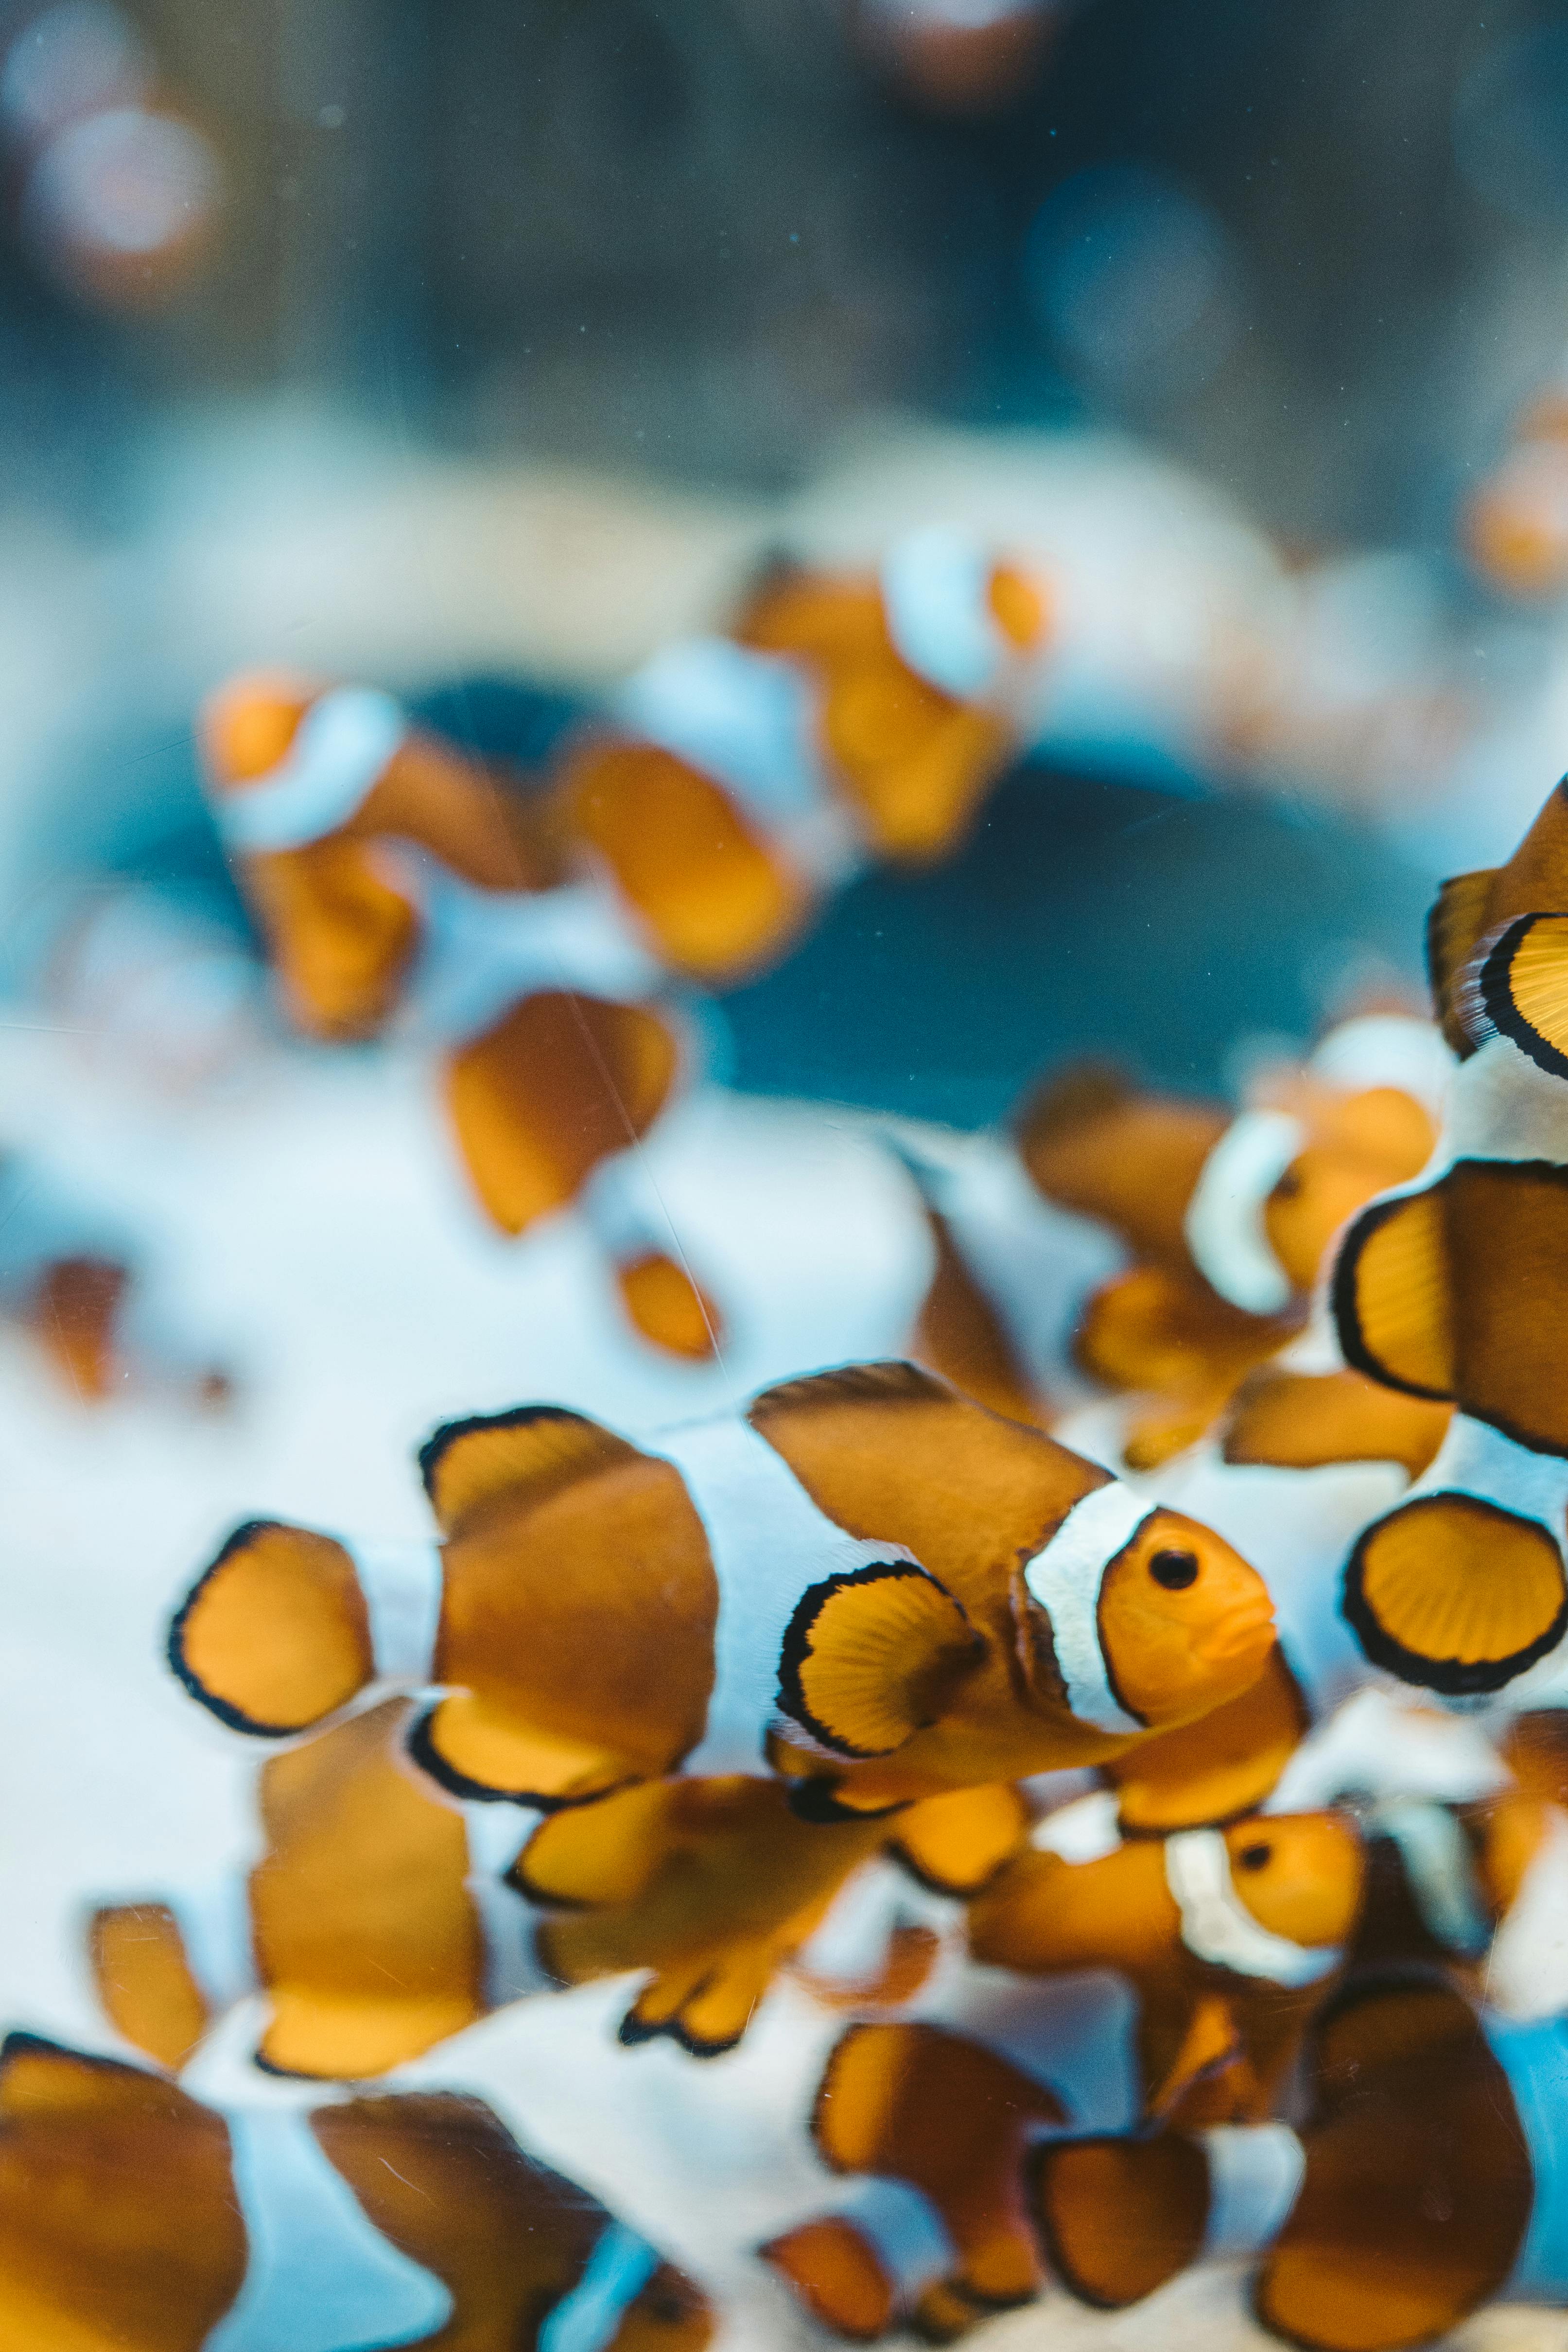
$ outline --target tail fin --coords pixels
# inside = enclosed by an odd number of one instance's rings
[[[353,1558],[335,1538],[281,1522],[256,1519],[235,1529],[172,1622],[168,1645],[169,1663],[192,1696],[230,1727],[268,1738],[282,1738],[310,1728],[342,1708],[370,1683],[375,1671],[370,1616]]]

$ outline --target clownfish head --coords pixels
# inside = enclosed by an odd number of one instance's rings
[[[288,754],[303,717],[321,691],[320,684],[290,672],[244,673],[226,682],[207,698],[197,717],[197,743],[213,788],[219,793],[243,786],[268,774]]]
[[[1361,1911],[1366,1882],[1365,1845],[1358,1827],[1349,1816],[1327,1811],[1251,1817],[1214,1834],[1224,1843],[1230,1895],[1266,1937],[1336,1959],[1353,1934]]]
[[[1148,1505],[1120,1482],[1108,1481],[1079,1497],[1045,1546],[1023,1566],[1020,1596],[1024,1645],[1037,1691],[1063,1691],[1069,1710],[1079,1720],[1103,1731],[1135,1736],[1196,1719],[1247,1691],[1263,1673],[1275,1634],[1272,1604],[1261,1578],[1222,1538],[1184,1515]]]

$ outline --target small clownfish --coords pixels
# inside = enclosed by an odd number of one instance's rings
[[[916,1352],[994,1407],[1030,1420],[1049,1416],[1052,1391],[1070,1398],[1075,1372],[1107,1389],[1145,1397],[1124,1444],[1129,1468],[1151,1471],[1203,1435],[1247,1377],[1296,1338],[1330,1243],[1348,1216],[1387,1185],[1413,1177],[1429,1158],[1453,1061],[1431,1024],[1394,1011],[1352,1017],[1331,1031],[1299,1074],[1277,1082],[1270,1098],[1230,1117],[1221,1106],[1141,1091],[1110,1069],[1086,1069],[1055,1079],[1026,1105],[1016,1126],[1016,1157],[1037,1200],[1056,1222],[1040,1302],[1017,1298],[1019,1253],[998,1251],[953,1170],[911,1145],[905,1156],[925,1196],[939,1250],[937,1274],[917,1325]],[[1098,1229],[1114,1254],[1099,1258],[1076,1242]]]
[[[1568,582],[1568,401],[1559,395],[1541,400],[1521,418],[1510,446],[1468,501],[1462,519],[1461,536],[1469,559],[1490,584],[1521,600],[1556,595]]]
[[[541,1936],[547,1966],[569,1979],[643,1965],[659,1972],[638,1998],[631,2030],[678,2030],[704,2048],[735,2039],[783,1953],[800,1940],[849,1870],[884,1839],[889,1811],[1067,1764],[1097,1762],[1235,1697],[1257,1682],[1271,1648],[1272,1612],[1261,1580],[1208,1529],[1144,1500],[1037,1433],[1001,1421],[913,1366],[889,1364],[819,1375],[764,1391],[743,1414],[671,1432],[647,1452],[579,1415],[533,1407],[441,1430],[421,1457],[443,1545],[359,1546],[276,1522],[251,1522],[231,1537],[176,1616],[169,1655],[190,1692],[237,1729],[279,1738],[318,1727],[373,1685],[443,1690],[410,1730],[409,1755],[452,1795],[531,1806],[542,1817],[514,1867],[521,1892],[563,1910]]]
[[[287,2341],[293,2352],[340,2352],[342,2345],[435,2340],[437,2335],[534,2347],[554,2336],[597,2352],[702,2352],[712,2319],[699,2291],[576,2188],[523,2153],[479,2100],[439,2096],[368,2097],[312,2110],[288,2099],[221,2112],[168,2081],[133,2067],[13,2034],[0,2052],[0,2330],[8,2341],[113,2352],[130,2343],[157,2352]]]
[[[677,984],[722,985],[767,968],[799,936],[818,903],[869,858],[930,860],[953,845],[1015,744],[1005,707],[1045,630],[1042,603],[1028,583],[949,532],[897,542],[870,583],[776,573],[754,598],[734,638],[689,641],[658,655],[619,692],[605,728],[572,742],[526,802],[482,766],[409,723],[388,695],[268,676],[239,678],[209,700],[198,727],[215,812],[257,910],[290,1014],[310,1033],[342,1040],[380,1034],[395,1018],[442,1049],[447,1111],[472,1190],[493,1223],[509,1234],[579,1199],[614,1262],[624,1305],[636,1328],[670,1352],[699,1360],[711,1355],[721,1324],[710,1299],[659,1243],[658,1213],[636,1197],[625,1156],[696,1075],[694,1028],[669,998]]]
[[[1446,883],[1432,914],[1428,941],[1436,1007],[1460,1061],[1437,1155],[1418,1181],[1375,1199],[1348,1228],[1332,1273],[1331,1301],[1337,1339],[1347,1365],[1397,1393],[1456,1412],[1440,1447],[1403,1504],[1362,1534],[1345,1571],[1344,1612],[1372,1663],[1438,1695],[1469,1696],[1499,1691],[1558,1646],[1568,1625],[1563,1519],[1568,1491],[1568,795],[1560,784],[1510,863]]]
[[[1458,1992],[1439,1985],[1373,1980],[1349,1986],[1325,2012],[1312,2038],[1311,2114],[1298,2132],[1283,2125],[1047,2146],[1037,2156],[1031,2200],[1055,2270],[1070,2291],[1101,2307],[1122,2307],[1152,2293],[1197,2259],[1255,2260],[1252,2307],[1265,2328],[1312,2352],[1393,2352],[1439,2338],[1494,2296],[1550,2305],[1568,2301],[1568,2177],[1559,2118],[1568,2086],[1568,2039],[1560,2021],[1520,2028],[1475,2011]]]
[[[1092,1859],[1073,1862],[1037,1847],[1010,1863],[970,1908],[968,1942],[974,1959],[1034,1977],[1109,1968],[1131,1981],[1138,1999],[1138,2049],[1146,2114],[1167,2123],[1213,2124],[1265,2119],[1314,2011],[1342,1969],[1361,1911],[1365,1882],[1364,1849],[1355,1824],[1339,1814],[1253,1816],[1237,1823],[1126,1842]]]
[[[603,1232],[630,1320],[654,1343],[695,1359],[710,1354],[717,1319],[691,1277],[661,1249],[616,1180],[625,1155],[689,1081],[694,1045],[676,1011],[651,1003],[668,976],[638,909],[575,855],[548,794],[526,801],[487,770],[431,734],[412,728],[388,695],[263,676],[239,678],[208,700],[198,730],[216,813],[265,935],[288,1010],[307,1032],[341,1042],[382,1033],[395,1019],[442,1049],[445,1108],[472,1192],[494,1225],[512,1235],[579,1198]]]
[[[144,1255],[117,1219],[22,1152],[0,1156],[0,1307],[31,1335],[65,1386],[83,1403],[98,1403],[124,1391],[173,1392],[205,1406],[221,1405],[230,1396],[230,1378],[179,1329],[148,1281]]]

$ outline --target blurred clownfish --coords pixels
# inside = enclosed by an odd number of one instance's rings
[[[169,1654],[192,1694],[237,1729],[284,1738],[321,1724],[372,1685],[444,1690],[411,1727],[408,1753],[450,1793],[536,1807],[542,1819],[514,1865],[514,1883],[542,1905],[569,1906],[541,1937],[548,1967],[568,1981],[639,1965],[656,1970],[627,2021],[630,2031],[678,2030],[692,2047],[734,2041],[782,1954],[799,1942],[850,1868],[883,1841],[889,1811],[1064,1765],[1095,1763],[1235,1698],[1257,1683],[1271,1650],[1272,1609],[1256,1573],[1208,1529],[1145,1501],[1037,1433],[1001,1421],[912,1366],[892,1364],[825,1374],[763,1392],[745,1414],[673,1432],[647,1452],[575,1413],[534,1407],[439,1431],[421,1457],[443,1545],[359,1546],[274,1522],[252,1522],[231,1538],[177,1614]]]
[[[630,1319],[654,1342],[695,1359],[712,1351],[717,1311],[663,1245],[627,1163],[634,1145],[697,1073],[694,1031],[670,993],[682,985],[723,985],[768,966],[798,937],[817,904],[870,857],[921,862],[951,849],[1014,749],[1010,700],[1045,634],[1044,605],[1029,583],[947,533],[924,533],[892,549],[879,575],[862,583],[794,572],[770,574],[731,638],[687,641],[657,656],[621,690],[605,725],[571,743],[526,799],[448,744],[410,727],[386,695],[263,677],[239,679],[208,701],[200,731],[215,809],[261,922],[290,1014],[311,1033],[340,1040],[376,1034],[395,1019],[443,1050],[447,1108],[471,1185],[491,1221],[509,1234],[579,1199],[613,1259]]]
[[[13,2034],[0,2053],[0,2328],[12,2343],[184,2352],[195,2346],[287,2342],[294,2352],[340,2352],[344,2344],[400,2344],[451,2336],[533,2348],[551,2340],[614,2352],[702,2352],[712,2321],[700,2291],[583,2192],[525,2153],[479,2100],[437,2095],[362,2097],[314,2109],[281,2099],[222,2112],[149,2072]]]
[[[1539,401],[1521,419],[1510,447],[1468,503],[1462,520],[1462,535],[1469,558],[1491,584],[1520,599],[1557,594],[1568,582],[1568,400],[1560,395]]]
[[[1568,2087],[1568,2036],[1560,2020],[1521,2027],[1473,2009],[1444,1986],[1373,1980],[1346,1989],[1318,2027],[1312,2052],[1310,2115],[1298,2132],[1278,2123],[1143,2138],[1087,2139],[1045,2147],[1038,2158],[1030,2199],[1056,2273],[1071,2291],[1100,2307],[1121,2307],[1145,2297],[1199,2258],[1257,2261],[1251,2302],[1261,2324],[1289,2342],[1321,2352],[1394,2352],[1443,2336],[1494,2295],[1544,2305],[1568,2302],[1568,2166],[1563,2158],[1559,2116]]]
[[[1338,1343],[1348,1365],[1390,1390],[1455,1412],[1443,1443],[1405,1502],[1362,1534],[1346,1570],[1344,1612],[1371,1661],[1416,1685],[1453,1696],[1496,1693],[1556,1648],[1568,1626],[1568,1580],[1563,1552],[1568,1477],[1568,796],[1560,785],[1510,863],[1446,883],[1432,915],[1429,940],[1434,993],[1446,1034],[1461,1057],[1438,1153],[1419,1180],[1375,1199],[1349,1227],[1333,1271],[1332,1302]]]
[[[1300,1331],[1322,1259],[1342,1223],[1383,1188],[1415,1175],[1429,1158],[1453,1062],[1430,1024],[1391,1012],[1348,1019],[1328,1034],[1301,1071],[1275,1078],[1268,1097],[1233,1116],[1218,1105],[1139,1090],[1112,1071],[1089,1068],[1052,1081],[1025,1107],[1016,1126],[1016,1169],[903,1147],[935,1227],[939,1268],[917,1324],[916,1353],[999,1411],[1047,1422],[1092,1384],[1140,1396],[1123,1448],[1131,1470],[1149,1471],[1203,1435],[1254,1368],[1276,1356]]]

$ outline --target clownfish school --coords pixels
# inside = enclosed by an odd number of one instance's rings
[[[1322,2352],[1404,2352],[1494,2303],[1568,2304],[1568,783],[1506,864],[1446,884],[1430,923],[1431,1013],[1366,984],[1308,1048],[1255,1066],[1231,1100],[1178,1097],[1101,1061],[1050,1070],[994,1130],[793,1105],[765,1133],[802,1151],[794,1228],[761,1183],[745,1250],[670,1207],[671,1135],[729,1099],[706,1068],[703,994],[772,967],[856,872],[953,854],[1016,751],[1058,628],[1051,583],[957,532],[925,530],[862,572],[770,565],[717,634],[667,647],[525,779],[505,779],[370,687],[255,673],[208,697],[196,729],[211,808],[258,927],[281,1020],[267,1051],[308,1072],[312,1153],[340,1159],[351,1211],[305,1282],[265,1239],[262,1117],[242,1125],[212,1228],[261,1290],[307,1292],[292,1339],[237,1312],[245,1289],[170,1284],[174,1238],[84,1196],[19,1145],[0,1270],[11,1343],[70,1433],[141,1414],[122,1461],[124,1589],[79,1630],[80,1706],[56,1706],[42,1633],[18,1642],[35,1702],[18,1717],[49,1778],[0,2027],[0,2346],[134,2352],[701,2352],[974,2336],[1021,2305],[1100,2307],[1223,2292],[1278,2339]],[[406,1073],[394,1119],[322,1114],[380,1055]],[[348,1330],[369,1400],[340,1426],[312,1355]],[[589,1345],[572,1318],[598,1280],[608,1302]],[[384,1181],[395,1253],[363,1204]],[[721,1154],[710,1191],[747,1192]]]

